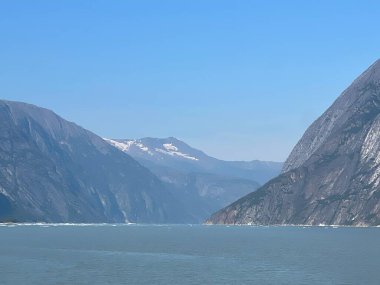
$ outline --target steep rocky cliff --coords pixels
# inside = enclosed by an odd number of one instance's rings
[[[302,224],[317,225],[322,224],[357,225],[380,225],[380,68],[380,61],[377,61],[358,78],[352,84],[319,119],[314,122],[306,132],[294,149],[285,164],[281,175],[269,182],[257,191],[246,196],[229,206],[214,214],[207,222],[211,223],[242,224]]]
[[[5,101],[0,101],[0,221],[34,221],[57,222],[131,222],[158,223],[191,221],[173,195],[168,192],[153,174],[126,154],[111,146],[101,138],[82,128],[59,117],[51,111],[27,104]]]

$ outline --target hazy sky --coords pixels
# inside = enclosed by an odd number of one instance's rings
[[[322,113],[356,76],[380,56],[380,1],[326,1],[172,0],[135,0],[73,1],[1,0],[0,8],[0,98],[23,101],[52,109],[65,118],[106,137],[115,138],[163,137],[172,136],[178,137],[216,157],[232,160],[249,160],[253,159],[284,160],[309,124]]]

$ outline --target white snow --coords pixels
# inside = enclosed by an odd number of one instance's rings
[[[142,143],[135,140],[131,140],[123,142],[120,142],[113,140],[105,138],[102,138],[106,141],[117,148],[124,152],[128,152],[132,146],[136,146],[137,147],[143,151],[149,153],[147,154],[153,155],[153,154],[149,149],[149,148],[142,144]]]
[[[124,152],[128,153],[131,149],[131,147],[136,147],[152,156],[154,155],[154,151],[158,153],[178,157],[195,161],[198,161],[199,159],[183,152],[179,151],[178,147],[177,147],[171,143],[166,143],[161,146],[164,148],[156,148],[153,150],[150,149],[140,141],[136,140],[132,140],[121,142],[116,141],[111,139],[104,138],[105,141]]]
[[[168,151],[178,151],[178,148],[172,144],[171,143],[169,144],[163,144],[163,147]]]
[[[183,158],[196,161],[200,160],[196,158],[187,154],[180,152],[177,147],[172,144],[163,144],[163,147],[166,149],[155,148],[155,151],[165,154],[173,156],[177,156]]]
[[[142,151],[147,152],[151,154],[148,147],[147,147],[141,143],[139,143],[135,141],[134,144],[142,150]]]
[[[131,146],[134,142],[135,141],[128,141],[124,143],[125,142],[120,142],[113,140],[105,138],[102,138],[106,141],[117,148],[125,152],[127,152]]]

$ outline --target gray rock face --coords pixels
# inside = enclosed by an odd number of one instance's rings
[[[22,103],[0,101],[0,221],[89,222],[132,222],[153,223],[191,221],[191,217],[185,213],[180,204],[175,198],[152,173],[129,156],[111,146],[98,136],[74,124],[64,120],[49,110]]]
[[[265,182],[269,179],[279,174],[283,163],[254,161],[250,162],[232,162],[215,159],[175,138],[171,137],[166,139],[150,138],[146,138],[135,140],[106,140],[111,144],[130,155],[143,165],[150,169],[182,203],[186,209],[197,222],[202,222],[214,212],[226,206],[249,193],[255,191],[260,185],[255,179]]]
[[[365,225],[380,225],[380,219],[380,70],[380,61],[377,61],[357,79],[353,83],[319,119],[312,124],[290,155],[284,166],[282,174],[259,189],[213,215],[207,222],[212,223],[243,224],[300,224],[317,225],[321,224],[352,225],[360,226]]]

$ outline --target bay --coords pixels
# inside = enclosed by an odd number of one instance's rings
[[[257,284],[261,285],[270,284],[356,284],[377,285],[380,281],[380,228],[289,227],[218,226],[186,225],[4,225],[0,227],[0,284],[166,284]]]

